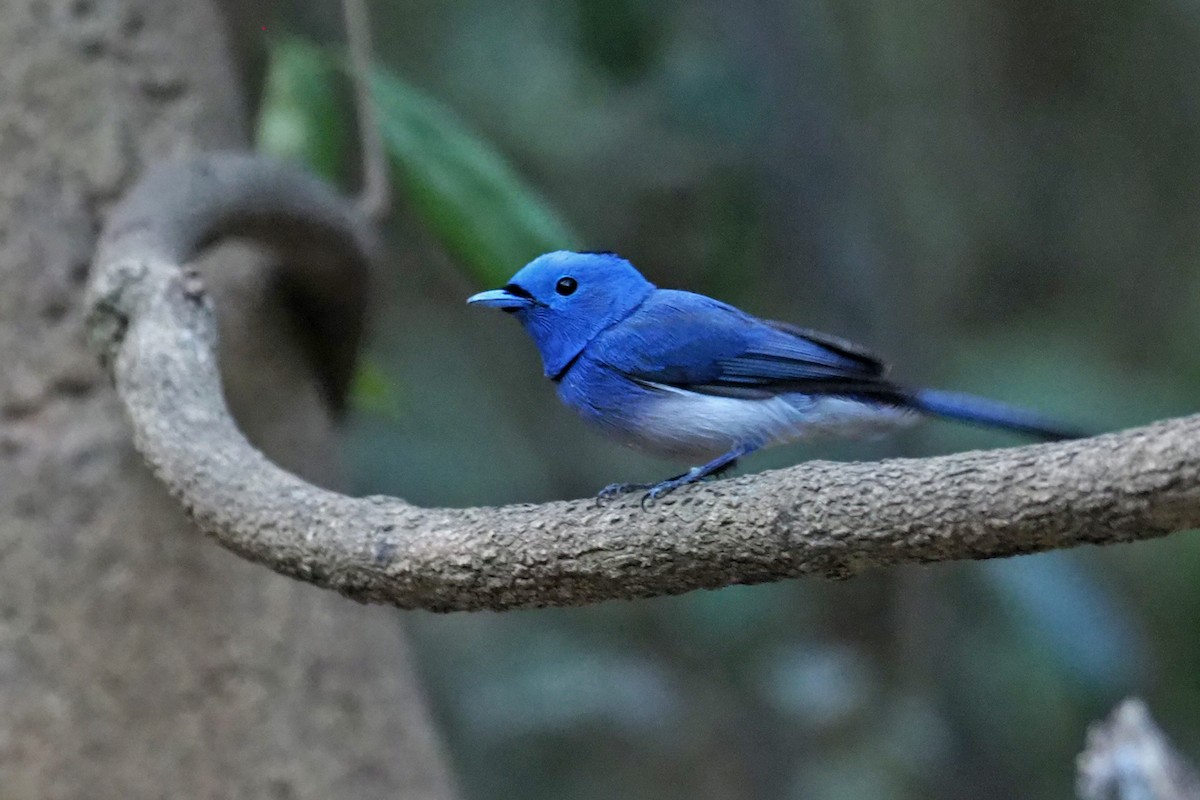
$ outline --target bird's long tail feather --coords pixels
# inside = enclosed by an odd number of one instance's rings
[[[1034,436],[1048,441],[1081,438],[1087,435],[1046,418],[1035,412],[969,394],[938,390],[924,389],[911,392],[909,399],[910,407],[921,412],[936,416],[984,426],[1006,429]]]

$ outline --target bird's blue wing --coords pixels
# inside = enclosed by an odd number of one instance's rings
[[[862,348],[840,339],[782,323],[761,320],[711,298],[680,291],[659,290],[631,315],[596,339],[589,348],[592,356],[635,380],[709,394],[744,397],[762,397],[785,392],[872,395],[896,391],[884,378],[885,364]]]

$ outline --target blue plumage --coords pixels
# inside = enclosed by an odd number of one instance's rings
[[[627,261],[611,253],[576,253],[561,251],[539,257],[518,272],[504,288],[476,294],[467,301],[512,312],[534,340],[542,357],[545,375],[557,383],[559,397],[588,420],[628,446],[663,457],[704,463],[679,476],[648,487],[647,499],[654,499],[680,486],[726,470],[739,458],[765,446],[819,436],[861,436],[884,432],[912,421],[915,412],[1010,429],[1052,440],[1072,436],[1031,412],[965,394],[904,388],[886,379],[886,365],[864,349],[838,338],[778,322],[763,320],[712,298],[684,291],[656,289]],[[613,485],[605,493],[628,489],[629,485]]]

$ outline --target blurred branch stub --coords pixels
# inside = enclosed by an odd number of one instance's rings
[[[813,575],[844,578],[876,566],[990,557],[1146,539],[1200,526],[1200,414],[1085,440],[917,459],[841,464],[818,462],[683,490],[643,512],[636,499],[599,508],[592,499],[494,508],[421,508],[386,496],[357,499],[315,487],[273,464],[247,442],[226,410],[217,370],[212,313],[202,285],[185,267],[199,249],[230,233],[286,250],[295,283],[325,297],[332,308],[356,301],[372,240],[363,215],[319,180],[267,159],[227,154],[152,169],[111,215],[101,239],[90,283],[91,331],[132,421],[137,446],[157,474],[205,531],[231,550],[289,576],[341,592],[360,601],[439,611],[577,605]]]
[[[370,220],[377,222],[385,217],[389,209],[391,199],[388,172],[387,156],[377,120],[377,111],[370,91],[369,80],[372,53],[370,20],[365,0],[343,0],[342,6],[349,52],[351,76],[355,91],[362,162],[363,187],[357,202],[359,211]]]
[[[1200,774],[1177,754],[1163,733],[1152,720],[1146,707],[1140,700],[1130,699],[1122,703],[1107,719],[1092,726],[1088,731],[1086,748],[1078,759],[1077,793],[1082,800],[1200,800]]]

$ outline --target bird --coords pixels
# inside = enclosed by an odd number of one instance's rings
[[[922,416],[940,417],[1013,431],[1049,441],[1074,438],[1080,435],[1031,411],[965,393],[907,387],[889,380],[887,365],[867,349],[836,336],[756,316],[706,295],[654,286],[631,262],[610,251],[555,251],[537,257],[515,273],[505,286],[469,296],[468,305],[496,308],[515,316],[539,350],[544,373],[556,386],[559,399],[613,439],[648,455],[696,465],[658,483],[616,483],[604,488],[597,497],[606,500],[630,491],[644,491],[643,507],[682,487],[723,473],[755,451],[778,444],[834,436],[864,438],[906,426]]]

